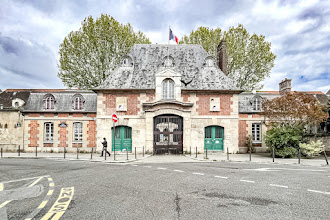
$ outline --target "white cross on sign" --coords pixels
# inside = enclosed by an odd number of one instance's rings
[[[115,115],[117,114],[113,114],[112,117],[113,122],[116,123],[118,120],[117,116]]]

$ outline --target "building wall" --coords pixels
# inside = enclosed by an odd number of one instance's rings
[[[153,123],[154,117],[165,114],[173,114],[183,117],[183,151],[188,151],[197,147],[199,152],[204,152],[204,135],[205,127],[215,125],[224,127],[224,151],[228,150],[232,153],[236,153],[239,151],[238,144],[238,94],[229,94],[213,93],[205,95],[199,94],[195,92],[182,92],[181,97],[176,99],[188,103],[193,103],[193,107],[187,107],[183,105],[170,103],[168,104],[156,105],[147,109],[143,107],[143,103],[147,103],[159,101],[154,97],[157,97],[154,90],[149,90],[131,93],[130,91],[125,92],[113,91],[103,91],[98,92],[97,115],[97,149],[99,152],[102,148],[101,142],[105,136],[110,143],[112,139],[111,129],[113,125],[111,117],[115,112],[119,119],[115,126],[124,125],[132,128],[132,146],[134,151],[135,146],[138,153],[141,153],[144,146],[147,152],[153,152]],[[210,111],[210,97],[220,98],[220,110],[216,112]],[[127,111],[119,111],[116,107],[116,99],[121,99],[127,97]],[[109,151],[111,145],[109,144]]]
[[[248,147],[246,145],[246,140],[249,135],[253,136],[252,135],[252,124],[255,123],[260,123],[261,125],[261,142],[255,143],[253,143],[253,146],[256,152],[265,152],[267,151],[267,147],[265,142],[263,138],[266,133],[267,129],[267,128],[264,122],[264,117],[258,114],[239,114],[239,138],[238,136],[239,142],[239,152],[241,153],[245,153],[248,151]]]
[[[20,147],[23,147],[23,117],[20,112],[16,111],[0,111],[0,147],[5,151],[15,151],[18,149],[18,145],[20,145]],[[21,127],[17,127],[17,123],[21,123]]]
[[[91,147],[96,147],[96,125],[95,121],[96,117],[96,114],[64,113],[44,113],[30,113],[25,115],[24,122],[24,128],[25,132],[24,141],[24,145],[25,151],[30,152],[35,151],[35,147],[38,147],[39,151],[46,152],[63,152],[63,147],[66,147],[68,152],[75,152],[76,148],[80,148],[81,151],[85,151],[89,152]],[[81,122],[83,127],[82,132],[82,142],[75,142],[73,135],[73,122]],[[45,126],[44,126],[46,122],[51,122],[54,124],[53,141],[49,142],[44,141],[45,131]],[[66,123],[68,127],[59,127],[62,122]]]

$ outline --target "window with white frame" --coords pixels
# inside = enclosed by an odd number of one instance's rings
[[[261,124],[259,123],[253,123],[252,126],[252,141],[255,142],[261,142]]]
[[[54,124],[50,122],[46,122],[44,125],[44,141],[47,142],[53,142],[54,126]]]
[[[44,109],[47,110],[54,110],[54,106],[55,100],[54,96],[53,96],[50,94],[49,94],[45,96],[44,99]]]
[[[82,95],[78,94],[75,94],[72,98],[72,106],[74,110],[83,110],[84,108],[84,103],[85,101]]]
[[[74,123],[73,124],[73,141],[76,142],[82,142],[83,133],[82,128],[82,123],[80,122],[76,122]]]
[[[253,110],[258,111],[262,110],[261,109],[261,99],[257,97],[257,98],[254,99],[252,104],[253,106]]]
[[[173,80],[171,79],[165,79],[162,83],[162,99],[175,99],[174,90],[174,86],[175,84]]]

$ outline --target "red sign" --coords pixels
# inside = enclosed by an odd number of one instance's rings
[[[115,124],[118,120],[118,119],[115,113],[114,115],[113,113],[112,118],[113,122],[115,122]]]

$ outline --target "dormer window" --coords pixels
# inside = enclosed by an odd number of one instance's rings
[[[122,60],[122,66],[125,67],[132,67],[133,65],[133,61],[131,57],[129,56],[125,56]]]
[[[84,103],[85,101],[82,95],[78,94],[75,94],[73,97],[72,102],[74,111],[75,110],[83,110],[84,106]]]
[[[261,98],[259,97],[255,97],[252,101],[252,106],[254,111],[260,111],[261,109]]]
[[[43,100],[44,102],[44,109],[47,110],[54,110],[55,99],[53,95],[49,94],[45,95]]]
[[[162,83],[162,99],[175,99],[174,88],[175,83],[174,82],[172,79],[165,79]]]
[[[204,65],[207,67],[213,67],[215,62],[214,58],[211,56],[209,56],[205,58]]]

